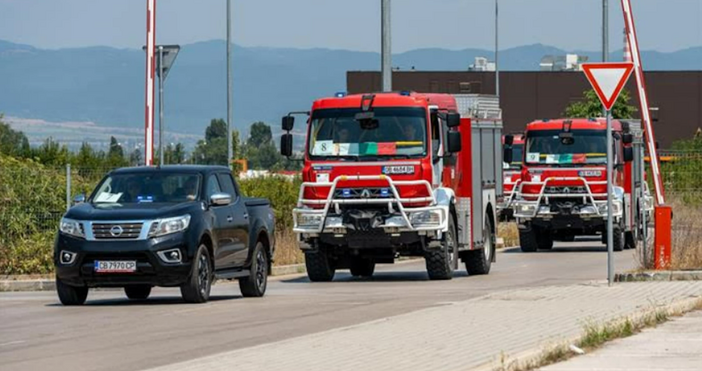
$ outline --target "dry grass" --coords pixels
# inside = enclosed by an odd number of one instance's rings
[[[497,233],[498,237],[504,239],[504,247],[508,247],[519,246],[519,234],[516,222],[510,222],[508,223],[499,223]]]
[[[702,269],[702,204],[685,199],[681,197],[672,196],[667,199],[668,203],[672,206],[673,213],[672,226],[672,253],[670,270],[681,270]],[[644,250],[639,248],[638,261],[640,270],[653,269],[653,237],[651,237],[647,247],[646,258],[644,259]]]
[[[278,266],[283,265],[297,264],[304,263],[304,257],[298,246],[295,234],[290,230],[276,231],[276,248],[274,265]]]
[[[679,200],[673,199],[671,203],[673,207],[672,236],[672,253],[671,268],[680,270],[689,269],[698,269],[702,268],[702,205],[682,202]]]

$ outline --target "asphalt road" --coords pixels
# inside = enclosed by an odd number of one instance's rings
[[[0,370],[136,370],[165,365],[208,355],[401,314],[424,308],[468,299],[497,291],[525,287],[548,286],[606,279],[606,248],[599,243],[592,241],[577,241],[572,243],[557,243],[553,251],[525,254],[516,249],[501,251],[490,275],[470,277],[462,270],[450,281],[428,281],[422,261],[379,267],[373,279],[354,279],[345,271],[339,271],[333,283],[310,283],[304,276],[270,282],[266,297],[259,299],[242,299],[236,283],[220,283],[214,286],[211,301],[201,305],[181,303],[179,289],[156,289],[149,300],[141,302],[128,301],[121,291],[92,291],[84,307],[61,307],[54,292],[18,293],[0,293]],[[615,252],[615,270],[629,269],[635,265],[634,251]]]

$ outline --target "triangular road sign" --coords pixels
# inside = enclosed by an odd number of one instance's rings
[[[581,65],[588,80],[594,89],[606,110],[611,110],[622,89],[630,76],[634,67],[633,63],[589,63]]]

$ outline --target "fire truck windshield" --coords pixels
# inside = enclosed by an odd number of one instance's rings
[[[426,112],[423,108],[409,107],[378,107],[372,109],[373,117],[362,121],[356,120],[356,114],[361,112],[360,108],[346,109],[322,109],[314,111],[311,118],[308,149],[311,159],[339,159],[364,160],[381,157],[386,158],[408,158],[423,157],[427,154],[426,137]]]
[[[563,132],[559,130],[535,130],[527,132],[525,163],[530,164],[551,164],[558,165],[581,164],[606,164],[606,132],[603,130],[572,130],[572,139],[568,140],[563,140],[559,135]]]

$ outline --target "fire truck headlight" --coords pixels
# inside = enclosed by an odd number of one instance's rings
[[[427,211],[416,212],[410,214],[410,220],[411,224],[415,227],[420,226],[437,226],[441,224],[441,212],[438,210],[429,210]]]
[[[521,204],[517,206],[518,213],[520,214],[524,214],[529,215],[534,213],[536,209],[536,205],[534,204]]]
[[[313,226],[315,227],[320,225],[322,223],[323,217],[322,215],[318,214],[300,214],[298,218],[298,224],[301,226],[309,226],[307,227]]]

